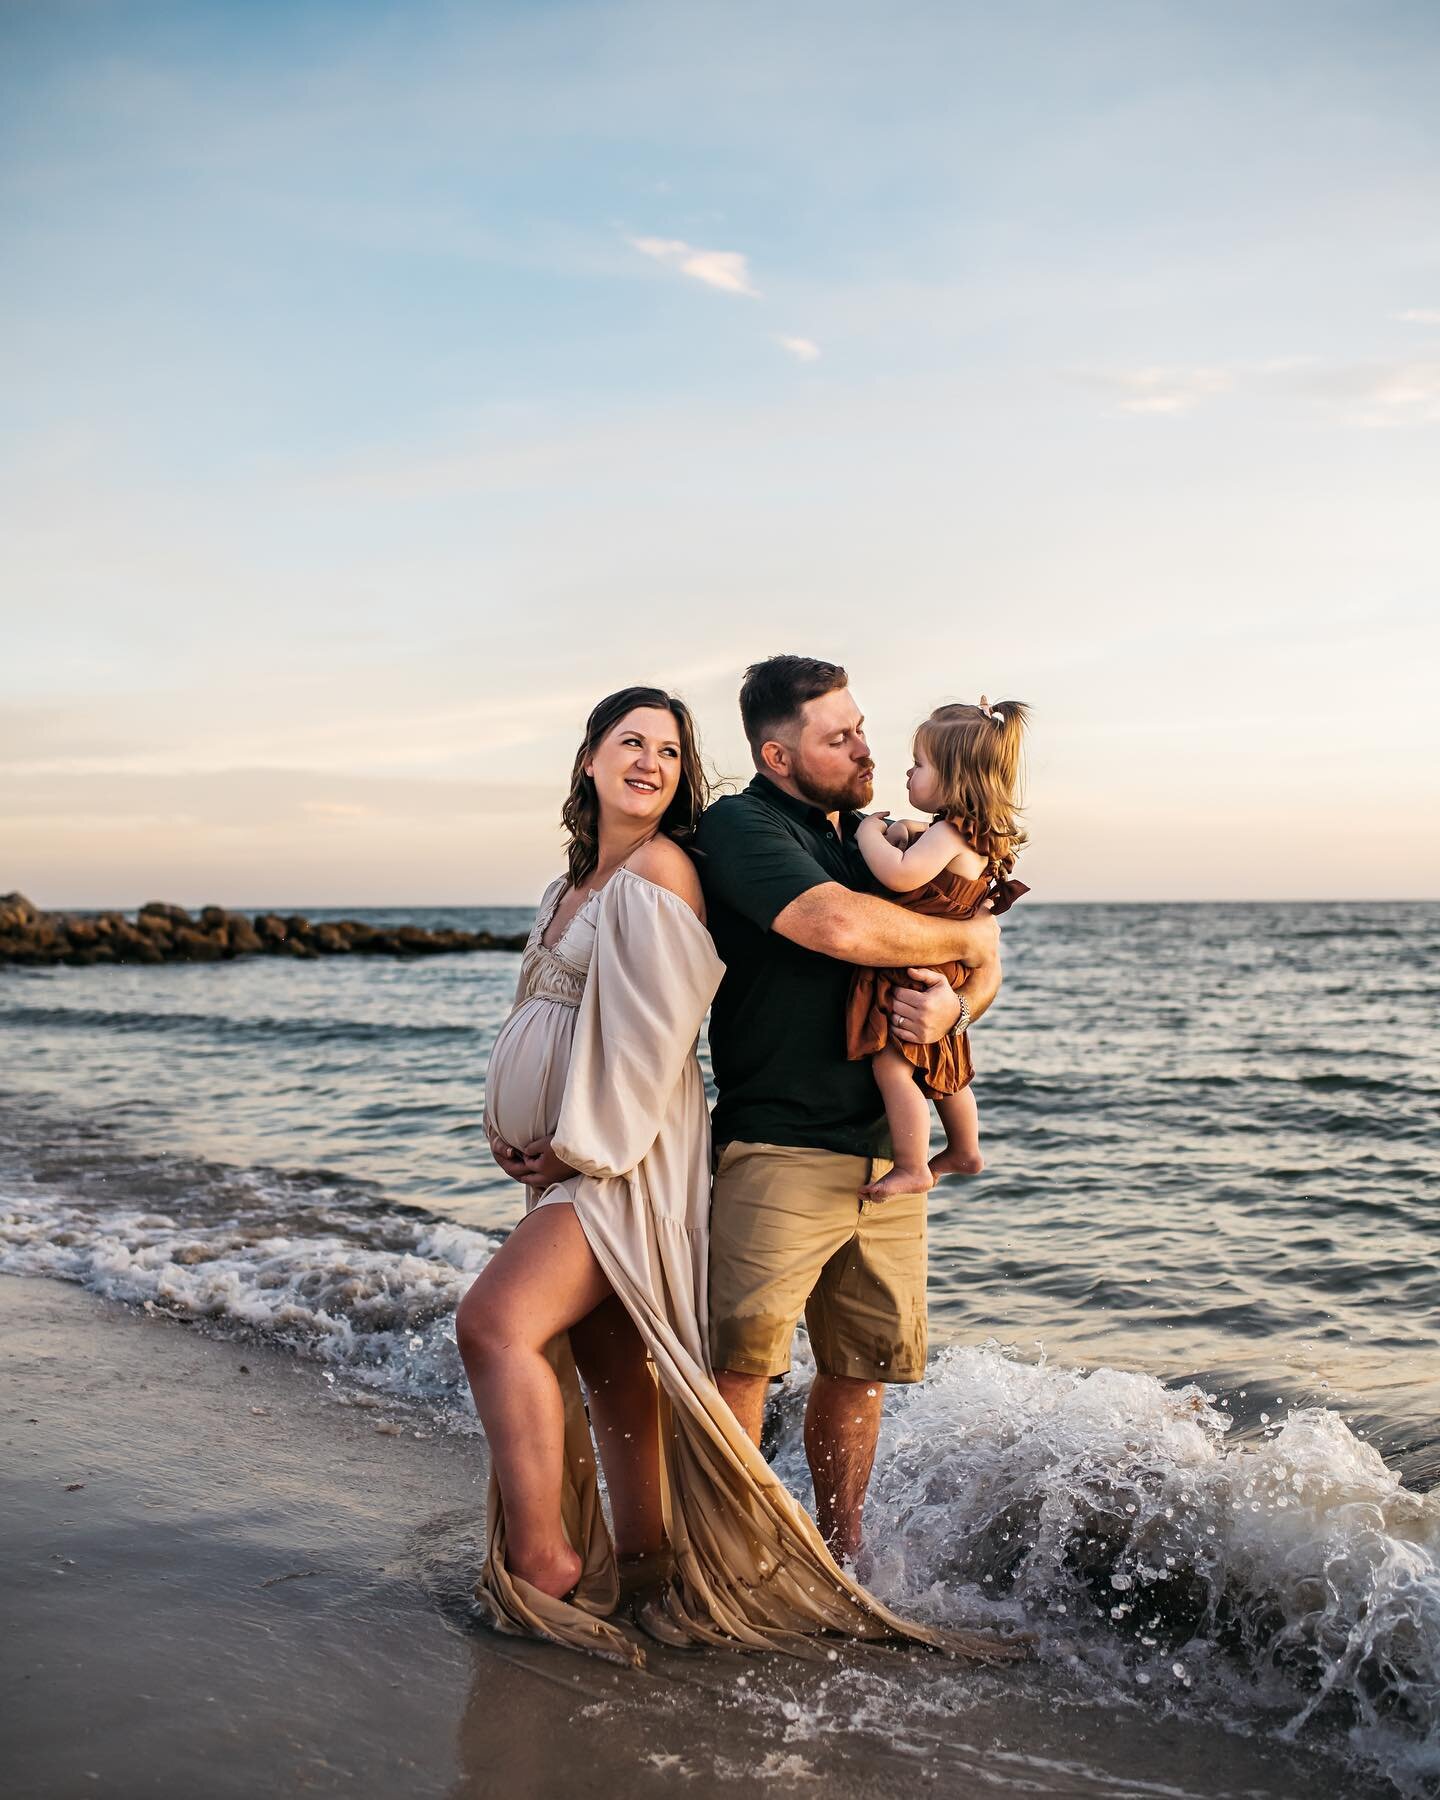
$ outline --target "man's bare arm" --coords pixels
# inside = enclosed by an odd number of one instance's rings
[[[970,1010],[970,1019],[973,1024],[987,1011],[999,993],[1002,980],[1001,962],[998,953],[982,964],[973,967],[964,984],[963,993]]]
[[[771,929],[801,946],[844,962],[877,967],[931,966],[954,961],[975,969],[994,960],[998,964],[998,923],[987,913],[965,921],[924,917],[882,898],[855,893],[836,881],[819,884],[788,904],[773,920]],[[972,1016],[979,1016],[972,1001]]]

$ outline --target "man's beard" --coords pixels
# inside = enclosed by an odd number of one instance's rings
[[[844,785],[826,785],[814,779],[797,754],[792,764],[792,780],[803,798],[818,809],[827,812],[859,809],[869,802],[873,788],[873,764],[858,765]]]

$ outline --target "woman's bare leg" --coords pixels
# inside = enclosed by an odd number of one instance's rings
[[[915,1069],[896,1047],[888,1044],[870,1060],[883,1099],[895,1153],[894,1167],[884,1176],[860,1189],[861,1196],[880,1201],[897,1195],[927,1191],[935,1184],[928,1163],[930,1117],[928,1100],[915,1080]]]
[[[553,1204],[536,1209],[519,1225],[464,1296],[456,1315],[457,1341],[488,1443],[505,1506],[509,1569],[542,1591],[558,1597],[574,1586],[584,1564],[564,1537],[561,1510],[564,1452],[564,1402],[558,1382],[543,1350],[551,1339],[591,1313],[611,1292],[570,1204]]]
[[[588,1394],[590,1414],[604,1468],[611,1508],[617,1554],[631,1556],[658,1552],[664,1542],[660,1489],[657,1391],[639,1331],[621,1301],[614,1294],[570,1330],[571,1345]]]
[[[944,1173],[977,1174],[986,1166],[980,1147],[978,1109],[971,1087],[966,1087],[957,1094],[936,1099],[936,1104],[947,1139],[946,1148],[929,1162],[930,1169],[937,1178]]]

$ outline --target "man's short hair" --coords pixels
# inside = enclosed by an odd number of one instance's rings
[[[739,697],[743,727],[753,755],[758,761],[762,745],[797,723],[806,702],[849,685],[847,670],[833,663],[807,657],[776,655],[748,667]]]

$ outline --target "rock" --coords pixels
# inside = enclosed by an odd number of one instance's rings
[[[352,951],[362,954],[395,954],[399,948],[391,933],[374,928],[369,928],[362,934],[353,936],[350,941]]]
[[[233,955],[247,955],[260,953],[264,947],[262,940],[248,920],[243,915],[234,914],[229,917],[228,928],[229,947]]]
[[[182,907],[162,902],[150,902],[138,910],[137,921],[144,929],[147,916],[158,919],[176,927],[193,927],[195,923],[190,913]]]
[[[152,900],[139,910],[133,921],[113,910],[90,916],[43,913],[19,892],[0,896],[0,964],[47,966],[62,962],[85,968],[98,963],[153,964],[168,961],[210,962],[255,954],[285,954],[300,960],[351,953],[412,956],[494,949],[520,950],[526,941],[523,935],[508,936],[446,928],[430,931],[411,924],[382,929],[355,918],[313,924],[303,915],[260,914],[253,920],[211,903],[195,916],[177,905]]]
[[[112,936],[110,940],[117,962],[135,964],[157,964],[163,962],[165,958],[154,938],[125,922]]]
[[[11,892],[0,897],[0,934],[9,934],[34,924],[42,917],[38,909],[20,892]]]
[[[36,948],[24,937],[17,935],[0,936],[0,961],[18,966],[37,966],[54,960],[54,953]]]
[[[402,949],[417,954],[433,953],[438,947],[432,934],[419,927],[406,925],[396,928],[393,934],[394,939]]]
[[[180,928],[174,933],[174,954],[177,959],[200,962],[217,961],[223,956],[223,947],[213,938],[197,930]]]

